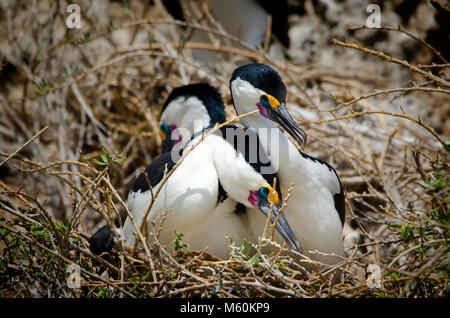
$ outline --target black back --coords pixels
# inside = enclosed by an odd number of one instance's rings
[[[162,0],[163,5],[173,18],[177,20],[184,21],[184,16],[182,8],[180,2],[175,0]]]
[[[279,41],[286,47],[290,45],[288,33],[289,27],[288,19],[289,13],[289,0],[280,0],[276,1],[272,0],[257,0],[258,3],[272,16],[271,33],[276,36]]]
[[[108,252],[111,251],[114,246],[114,239],[113,235],[111,231],[107,225],[105,225],[89,238],[90,248],[91,252],[96,255],[98,255],[104,252]]]

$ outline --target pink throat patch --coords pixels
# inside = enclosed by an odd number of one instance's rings
[[[251,204],[253,206],[256,208],[257,208],[257,204],[259,200],[258,195],[256,191],[250,191],[250,196],[249,194],[248,200]]]
[[[257,103],[257,106],[261,115],[269,119],[270,119],[265,108],[264,107],[261,103]]]

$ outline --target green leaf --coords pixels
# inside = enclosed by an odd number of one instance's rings
[[[124,157],[119,158],[113,160],[113,161],[120,164],[121,163],[122,163],[128,158]]]
[[[182,243],[182,239],[185,233],[181,232],[175,230],[175,238],[174,242],[175,246],[174,248],[176,252],[177,251],[180,250],[184,248],[189,249],[189,245],[183,242]]]
[[[262,261],[261,260],[260,258],[256,256],[256,254],[254,255],[250,258],[249,263],[253,265],[254,266],[255,266]]]
[[[38,85],[34,84],[33,83],[34,87],[34,93],[37,95],[44,95],[44,93],[40,88]]]
[[[105,156],[106,154],[106,156],[111,158],[111,156],[109,152],[103,147],[102,146],[102,150],[104,154]]]
[[[56,221],[54,221],[54,225],[56,230],[62,231],[66,231],[66,227],[62,224]]]
[[[107,164],[108,163],[101,162],[96,159],[93,159],[94,163],[101,166],[106,166]]]

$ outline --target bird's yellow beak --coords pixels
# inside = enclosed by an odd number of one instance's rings
[[[165,133],[160,129],[162,128],[159,128],[159,135],[161,139],[161,141],[165,141],[166,137]]]

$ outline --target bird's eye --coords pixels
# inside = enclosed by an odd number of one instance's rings
[[[261,187],[258,191],[258,195],[265,200],[268,201],[268,192],[269,194],[268,188],[264,187]]]
[[[271,203],[278,204],[279,202],[278,195],[276,191],[274,191],[272,187],[268,185],[263,185],[258,191],[258,195],[265,200]]]
[[[164,122],[162,122],[159,127],[159,134],[162,141],[166,141],[165,140],[170,138],[170,129],[168,125]]]
[[[270,103],[268,98],[267,95],[261,95],[260,99],[260,103],[265,106],[267,107],[270,106]]]
[[[168,125],[164,122],[162,124],[161,122],[160,128],[163,133],[167,135],[169,133],[169,129]]]

